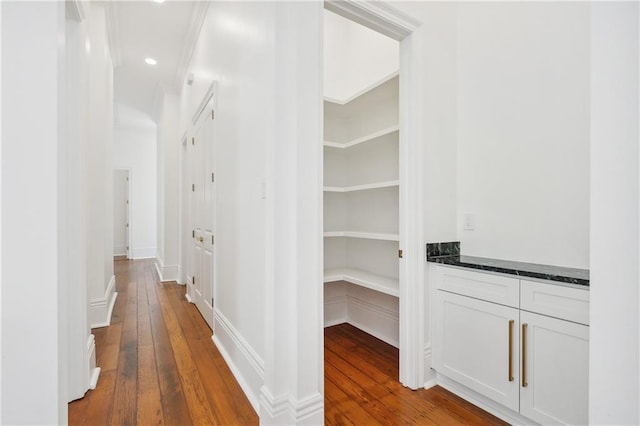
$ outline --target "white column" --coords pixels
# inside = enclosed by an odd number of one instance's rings
[[[158,250],[156,266],[162,281],[179,281],[179,264],[180,242],[179,234],[180,220],[180,194],[179,190],[180,178],[180,150],[181,144],[179,132],[179,98],[173,89],[162,88],[160,112],[157,124],[157,157],[158,183],[157,187],[158,195]]]
[[[2,368],[0,372],[2,391],[2,415],[0,422],[4,424],[67,424],[66,367],[66,283],[58,283],[58,143],[65,137],[64,92],[64,31],[65,7],[63,2],[3,2],[1,30],[2,74],[2,165],[2,269],[1,279],[2,289],[1,312]]]
[[[638,267],[640,227],[639,192],[639,23],[638,2],[596,2],[591,4],[591,186],[590,263],[591,279],[590,315],[589,424],[640,424],[639,401],[640,397],[639,366],[640,352],[638,331],[640,306],[638,289],[640,278]]]
[[[85,154],[85,167],[83,171],[85,182],[86,254],[87,262],[86,269],[89,304],[89,322],[92,327],[109,325],[112,307],[115,302],[115,279],[113,274],[113,184],[112,144],[113,128],[113,70],[107,38],[105,12],[104,7],[92,3],[88,20],[90,49],[88,93],[89,93],[88,116],[88,135]]]
[[[265,362],[265,380],[260,399],[260,416],[262,424],[322,424],[324,413],[323,383],[322,252],[322,75],[322,2],[280,4],[276,5],[276,76],[277,94],[274,104],[276,131],[267,148],[267,256]]]

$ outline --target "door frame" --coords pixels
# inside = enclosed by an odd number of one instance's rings
[[[126,171],[128,179],[127,184],[127,198],[128,202],[127,207],[126,220],[128,225],[127,229],[126,246],[126,258],[131,260],[131,245],[132,223],[132,193],[133,169],[126,167],[117,167],[117,166],[113,168],[113,172],[120,171]],[[113,252],[113,246],[112,248],[112,254]]]
[[[210,84],[194,114],[189,127],[182,139],[183,169],[181,175],[182,183],[181,190],[185,191],[186,196],[181,196],[183,201],[181,210],[182,220],[182,246],[181,263],[184,267],[183,279],[186,286],[185,298],[191,303],[196,304],[191,294],[193,290],[193,283],[189,278],[189,262],[196,262],[190,257],[194,255],[191,249],[192,239],[189,235],[195,228],[193,221],[192,200],[193,193],[187,189],[190,184],[189,176],[190,171],[193,167],[193,157],[189,151],[189,139],[194,137],[196,128],[200,121],[205,119],[204,114],[209,115],[215,111],[217,100],[217,83],[214,79]],[[217,247],[213,243],[212,252],[211,279],[210,283],[212,299],[216,301],[217,263]],[[216,216],[216,190],[215,185],[212,189],[212,212],[214,216],[212,224],[212,234],[215,238],[217,225]],[[211,135],[213,139],[211,152],[212,158],[212,166],[215,173],[216,167],[216,127],[214,123]],[[212,302],[212,313],[211,324],[212,332],[215,332],[215,306]]]
[[[422,151],[423,129],[419,120],[411,120],[409,116],[423,117],[423,103],[421,97],[421,77],[423,73],[423,65],[420,59],[421,45],[420,22],[384,2],[361,2],[353,0],[325,0],[325,9],[376,31],[400,42],[399,109],[400,114],[399,127],[400,194],[399,219],[400,248],[404,251],[399,264],[400,270],[399,322],[400,358],[399,381],[413,390],[425,386],[425,365],[430,363],[430,348],[425,348],[425,282],[423,192]]]

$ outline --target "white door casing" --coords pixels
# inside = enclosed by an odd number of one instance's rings
[[[114,214],[114,230],[113,255],[117,256],[126,255],[129,259],[129,237],[129,187],[129,171],[125,169],[116,169],[114,172],[114,198],[113,202]]]
[[[194,303],[212,329],[214,328],[213,314],[214,276],[214,250],[215,242],[214,237],[215,216],[214,201],[215,197],[214,166],[214,118],[213,99],[209,99],[193,127],[190,140],[187,142],[188,160],[190,172],[190,180],[187,184],[190,195],[190,209],[191,239],[187,253],[187,297],[190,302]]]
[[[425,295],[424,259],[425,251],[423,241],[424,234],[422,152],[423,141],[421,121],[409,117],[422,117],[423,104],[420,97],[423,65],[420,59],[421,51],[420,22],[384,2],[369,2],[330,0],[325,2],[326,9],[376,31],[400,42],[399,121],[400,134],[399,143],[399,179],[400,183],[399,202],[399,248],[403,250],[403,256],[399,264],[399,320],[400,360],[399,381],[414,390],[425,385]]]

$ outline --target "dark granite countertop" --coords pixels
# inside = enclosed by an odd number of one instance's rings
[[[537,264],[478,257],[461,255],[459,253],[459,243],[445,243],[435,243],[438,245],[427,244],[427,261],[430,262],[500,273],[509,274],[519,276],[560,282],[584,286],[589,286],[589,271],[584,269],[571,268]]]

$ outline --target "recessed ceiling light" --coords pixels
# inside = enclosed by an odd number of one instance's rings
[[[155,59],[148,57],[146,58],[145,59],[145,63],[147,63],[149,65],[156,65],[157,63],[157,61]]]
[[[162,3],[166,0],[153,0],[154,2],[158,3]]]

